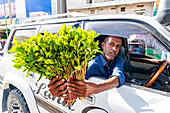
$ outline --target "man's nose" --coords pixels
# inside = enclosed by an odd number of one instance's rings
[[[117,47],[116,49],[116,46],[113,46],[112,49],[114,51],[116,51]]]

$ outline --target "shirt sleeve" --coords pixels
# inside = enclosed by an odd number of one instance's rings
[[[124,61],[122,57],[118,56],[119,57],[115,58],[115,64],[111,77],[110,75],[110,79],[112,76],[117,76],[119,81],[119,86],[118,84],[117,88],[121,87],[124,83],[125,81],[125,77],[123,71]]]
[[[93,66],[94,64],[94,60],[90,61],[88,63],[88,70],[86,71],[85,78],[87,80],[94,75],[91,74],[91,70],[92,71],[94,70],[91,68],[95,67]]]

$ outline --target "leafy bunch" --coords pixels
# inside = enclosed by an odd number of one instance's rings
[[[14,46],[8,51],[11,53],[15,53],[13,62],[16,63],[12,66],[17,69],[21,69],[24,71],[22,72],[28,71],[27,75],[25,76],[29,76],[31,72],[40,74],[39,81],[44,75],[47,79],[51,79],[57,75],[61,78],[65,78],[67,81],[72,80],[84,80],[84,78],[87,68],[87,62],[94,57],[97,52],[100,52],[98,45],[99,43],[97,40],[95,43],[94,38],[95,38],[99,36],[99,34],[94,31],[89,30],[85,31],[79,27],[78,28],[66,27],[66,24],[63,24],[57,34],[48,33],[48,31],[44,32],[44,37],[42,34],[38,34],[35,36],[31,36],[30,39],[24,39],[26,40],[19,42],[14,36],[13,42]]]
[[[44,32],[44,37],[42,34],[38,34],[35,36],[31,36],[30,38],[20,42],[14,36],[13,42],[14,46],[8,51],[11,53],[15,53],[14,58],[16,58],[12,60],[14,63],[13,67],[17,69],[21,69],[24,71],[22,72],[28,71],[27,76],[26,74],[27,78],[30,74],[30,72],[37,73],[40,75],[38,81],[45,75],[46,79],[51,79],[57,75],[59,76],[59,79],[64,78],[68,82],[72,81],[73,80],[84,80],[86,71],[87,71],[88,64],[87,62],[94,57],[97,52],[101,52],[98,47],[99,41],[95,42],[94,39],[95,38],[99,36],[99,34],[94,31],[89,30],[85,31],[79,27],[78,28],[66,27],[66,24],[63,24],[57,34],[48,33],[48,31]],[[67,106],[68,105],[74,102],[77,97],[71,93],[69,91],[68,94],[67,98],[65,98],[65,102],[67,102]]]

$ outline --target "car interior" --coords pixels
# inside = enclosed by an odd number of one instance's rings
[[[169,54],[169,49],[165,48],[159,40],[154,34],[156,31],[149,26],[144,23],[138,22],[137,21],[133,22],[125,21],[124,23],[120,21],[109,21],[101,22],[96,21],[87,23],[85,29],[91,29],[99,33],[100,33],[101,36],[97,37],[96,41],[97,40],[99,40],[99,43],[103,41],[104,36],[109,35],[118,36],[122,37],[122,46],[118,54],[124,58],[124,72],[126,80],[126,83],[128,83],[146,87],[167,92],[170,92],[170,65],[167,60],[167,57],[163,57],[165,56],[169,56],[166,54]],[[149,27],[151,30],[146,29]],[[100,44],[99,45],[100,49],[101,48]],[[153,29],[154,33],[152,31]]]
[[[133,54],[129,52],[129,47],[128,43],[127,38],[122,38],[122,45],[120,50],[118,54],[120,56],[124,59],[124,68],[125,82],[128,83],[137,85],[147,87],[154,89],[163,91],[170,92],[170,85],[169,87],[170,81],[170,67],[167,60],[162,60],[164,61],[153,59],[144,55],[137,54]],[[95,39],[95,41],[99,40],[99,46],[101,49],[101,43],[107,35],[101,35]],[[101,53],[97,53],[96,56],[97,56]],[[157,76],[156,77],[156,78],[153,77]]]
[[[129,49],[126,47],[130,47],[128,45],[123,47],[123,50],[121,47],[120,53],[125,53],[125,55],[123,55],[124,61],[124,72],[127,84],[128,83],[130,83],[146,87],[150,87],[151,88],[168,92],[170,92],[170,67],[168,63],[167,59],[163,60],[164,61],[153,59],[144,55],[136,54],[129,53]],[[126,51],[124,48],[127,48]],[[122,54],[121,55],[122,57]]]

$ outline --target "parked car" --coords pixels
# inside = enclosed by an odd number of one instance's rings
[[[138,15],[101,15],[99,16],[92,16],[76,18],[69,18],[61,19],[39,22],[34,22],[17,26],[14,27],[10,34],[4,49],[0,54],[0,83],[3,91],[0,104],[1,103],[0,107],[2,112],[6,111],[10,112],[39,113],[48,113],[46,112],[55,113],[59,112],[64,113],[70,112],[75,113],[140,113],[144,112],[165,113],[169,113],[170,109],[169,107],[170,103],[170,72],[168,56],[167,56],[170,52],[170,32],[154,18]],[[116,88],[96,94],[92,95],[81,100],[77,99],[75,103],[70,106],[65,106],[64,99],[52,96],[48,90],[47,84],[49,83],[49,80],[44,77],[38,82],[37,82],[39,75],[31,73],[29,77],[26,77],[26,73],[16,69],[12,67],[13,63],[11,60],[14,54],[8,53],[8,51],[13,45],[12,43],[14,35],[19,41],[26,39],[39,33],[43,34],[47,30],[51,33],[55,34],[65,22],[67,26],[80,27],[85,30],[90,29],[102,34],[95,39],[101,43],[105,35],[113,35],[122,37],[122,46],[119,55],[124,58],[124,73],[126,78],[126,82],[124,84],[121,88]],[[142,35],[145,38],[138,38],[148,46],[144,51],[138,54],[129,53],[129,44],[128,40],[132,36]],[[97,77],[93,77],[88,80],[98,83],[102,82],[106,80],[106,78]],[[148,48],[151,48],[154,52],[147,51]],[[159,53],[156,51],[160,52],[157,58],[156,55]],[[151,79],[150,76],[154,76]],[[134,37],[135,39],[138,37]]]

